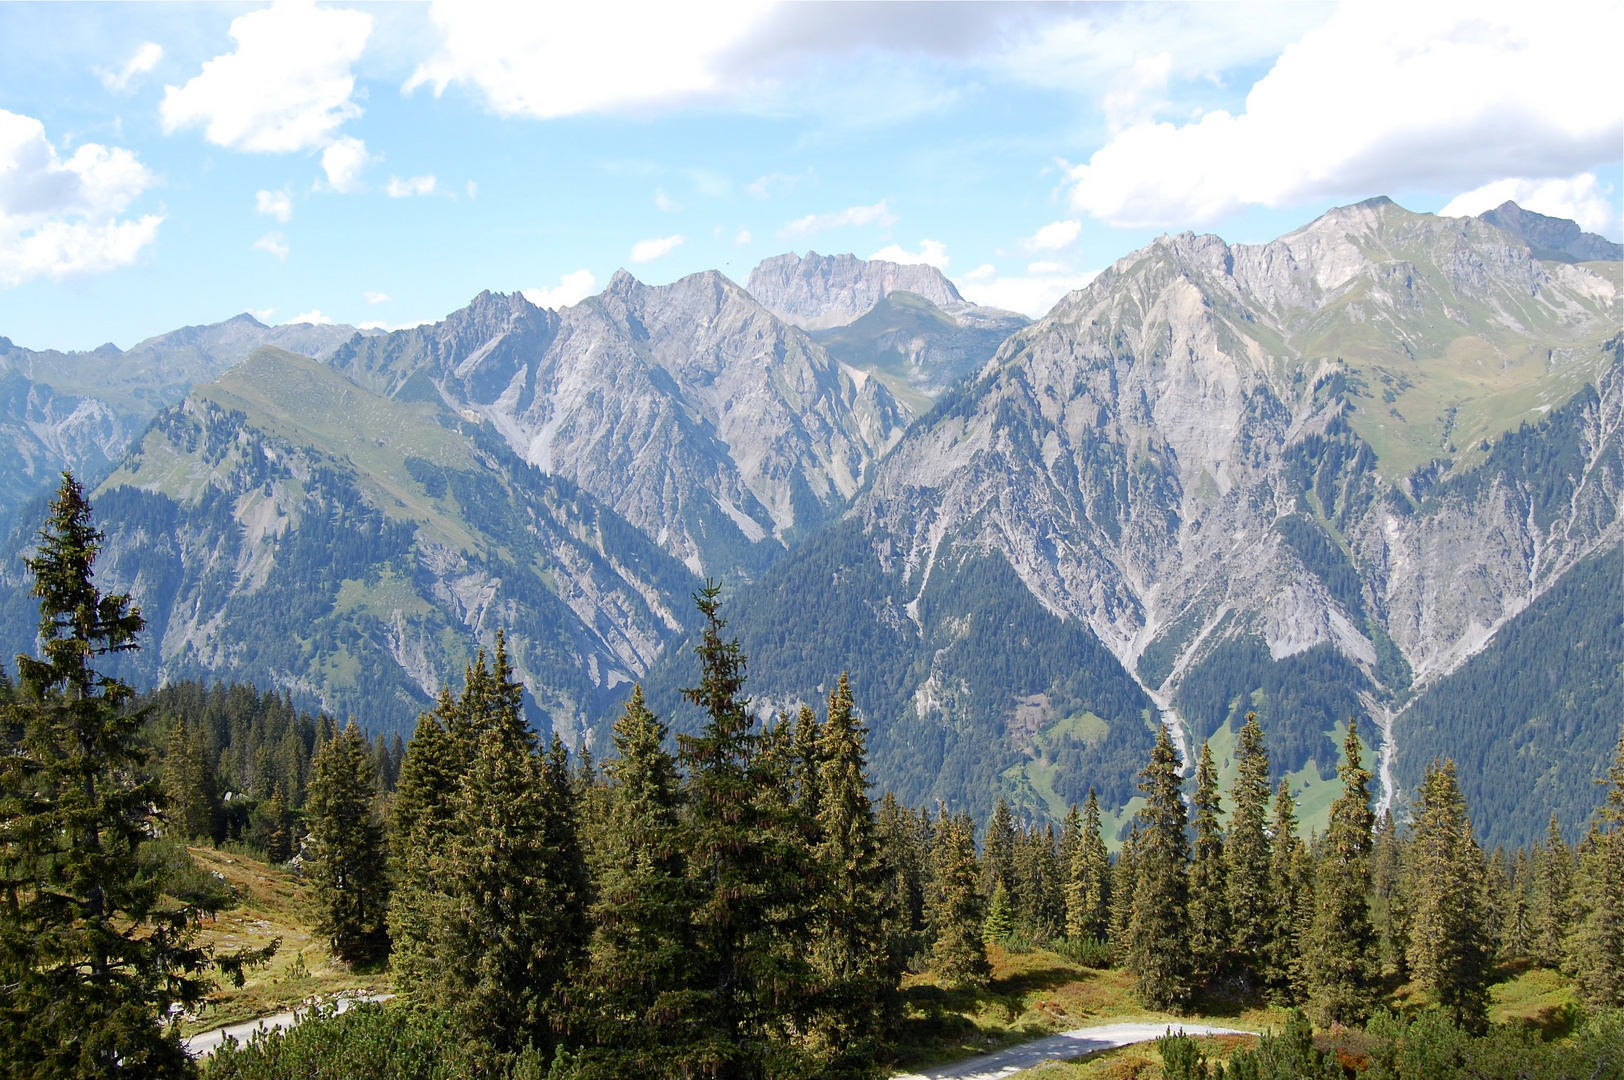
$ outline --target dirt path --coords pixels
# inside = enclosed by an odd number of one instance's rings
[[[240,1043],[246,1043],[256,1031],[263,1030],[273,1031],[291,1028],[297,1020],[307,1012],[309,1008],[302,1008],[210,1030],[182,1039],[182,1045],[193,1058],[208,1056],[221,1046],[228,1036]],[[386,1001],[392,994],[358,998],[342,997],[336,1000],[337,1012],[343,1013],[359,1001]]]
[[[1089,1053],[1152,1040],[1171,1030],[1193,1035],[1253,1034],[1249,1032],[1200,1024],[1183,1024],[1176,1022],[1124,1023],[1077,1029],[1000,1051],[909,1074],[900,1074],[893,1080],[999,1080],[1047,1061],[1071,1059]]]

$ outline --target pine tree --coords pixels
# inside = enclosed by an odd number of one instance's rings
[[[636,685],[613,729],[615,756],[605,764],[604,815],[589,859],[596,893],[591,908],[592,935],[584,998],[575,1025],[593,1046],[588,1055],[610,1075],[661,1075],[695,1067],[684,1045],[684,1025],[688,1018],[687,996],[694,980],[692,898],[681,845],[681,783],[675,758],[663,748],[670,730],[646,706],[641,687]]]
[[[1071,857],[1066,894],[1066,935],[1074,940],[1092,939],[1104,941],[1110,936],[1112,894],[1111,865],[1101,832],[1100,812],[1096,793],[1091,786],[1077,832],[1077,838]]]
[[[1376,1005],[1378,965],[1377,938],[1369,916],[1374,815],[1370,807],[1370,773],[1363,768],[1356,722],[1351,719],[1344,745],[1345,760],[1338,771],[1344,790],[1332,805],[1329,826],[1315,871],[1314,913],[1303,953],[1310,1007],[1320,1025],[1361,1023]]]
[[[1580,870],[1581,891],[1587,907],[1568,941],[1570,962],[1580,994],[1592,1006],[1624,1008],[1624,734],[1621,735],[1615,758],[1604,782],[1608,785],[1606,800],[1599,809],[1583,848]]]
[[[162,790],[166,804],[165,819],[170,833],[186,843],[215,839],[215,828],[219,815],[219,800],[206,735],[200,725],[190,725],[183,719],[177,719],[169,739],[162,770]]]
[[[1112,873],[1109,937],[1114,964],[1127,966],[1131,942],[1131,931],[1134,903],[1139,879],[1137,854],[1140,844],[1139,822],[1136,817],[1130,825],[1129,835],[1125,839]]]
[[[1235,802],[1225,849],[1227,898],[1230,917],[1230,953],[1234,967],[1249,982],[1255,983],[1262,980],[1272,948],[1276,908],[1270,878],[1270,844],[1265,825],[1270,795],[1268,755],[1255,713],[1248,713],[1240,734],[1236,753],[1237,773],[1233,790]]]
[[[893,918],[867,775],[866,730],[855,717],[847,676],[844,672],[829,699],[827,718],[818,734],[815,756],[821,768],[816,860],[823,886],[818,901],[812,954],[821,986],[819,998],[820,1027],[826,1048],[820,1076],[867,1076],[880,1050],[887,1007],[897,988],[889,960],[887,927]]]
[[[983,923],[982,940],[988,946],[1005,944],[1014,932],[1015,924],[1011,900],[1008,892],[1001,881],[995,883],[992,895],[988,903],[986,917]]]
[[[369,744],[352,720],[340,735],[324,744],[315,757],[307,806],[311,858],[307,867],[319,913],[317,930],[327,936],[334,956],[353,963],[379,960],[387,951],[387,913],[389,885],[384,831],[372,813],[377,790]]]
[[[902,808],[892,792],[887,791],[882,798],[876,824],[888,885],[886,909],[892,920],[888,930],[889,965],[892,976],[899,979],[911,958],[922,949],[924,935],[927,929],[926,909],[931,883],[931,822],[927,811],[914,814]]]
[[[706,624],[696,651],[701,663],[701,682],[682,694],[705,714],[700,734],[679,736],[679,756],[687,771],[689,869],[696,893],[695,924],[697,951],[704,965],[696,984],[704,1016],[706,1068],[717,1077],[761,1076],[768,1060],[792,1054],[782,1036],[786,1023],[803,1018],[812,975],[806,952],[810,921],[810,853],[804,849],[804,830],[794,814],[793,780],[782,768],[790,754],[781,733],[759,733],[744,690],[746,661],[737,640],[723,641],[718,585],[708,582],[695,599]]]
[[[1186,834],[1187,817],[1182,791],[1179,756],[1165,725],[1159,728],[1149,763],[1140,774],[1139,789],[1147,795],[1147,805],[1138,815],[1144,826],[1136,851],[1137,877],[1129,929],[1128,968],[1136,979],[1136,993],[1141,1003],[1151,1008],[1176,1009],[1187,1006],[1193,989],[1188,943],[1189,843]]]
[[[1499,957],[1509,960],[1526,956],[1533,946],[1533,914],[1530,901],[1533,892],[1532,863],[1524,849],[1518,849],[1508,869],[1509,882],[1503,909],[1498,919],[1500,947]]]
[[[1221,808],[1217,772],[1209,744],[1204,743],[1196,772],[1196,790],[1193,801],[1195,833],[1189,877],[1189,950],[1192,982],[1199,987],[1216,977],[1228,951],[1230,935],[1226,874],[1221,827]]]
[[[1541,966],[1555,970],[1561,967],[1565,952],[1565,942],[1573,922],[1573,887],[1576,868],[1574,854],[1563,838],[1554,811],[1550,819],[1538,876],[1536,880],[1533,957]]]
[[[1482,900],[1483,861],[1458,784],[1453,760],[1428,766],[1419,792],[1418,807],[1406,870],[1406,885],[1411,917],[1408,963],[1413,976],[1452,1017],[1457,1025],[1476,1030],[1485,1023],[1489,969],[1492,952]]]
[[[191,1071],[168,1010],[197,1002],[211,985],[204,975],[209,956],[194,944],[198,908],[171,904],[162,898],[163,882],[141,867],[140,847],[160,829],[154,808],[162,799],[157,780],[142,779],[150,757],[138,739],[146,711],[124,709],[132,688],[92,667],[99,658],[135,649],[144,622],[127,594],[103,595],[93,582],[93,567],[103,541],[81,486],[66,473],[33,556],[25,559],[39,604],[41,658],[18,656],[19,680],[12,703],[0,707],[0,727],[11,744],[0,758],[0,1073],[18,1077],[185,1076]],[[239,973],[242,954],[229,958]]]
[[[1403,891],[1403,843],[1390,810],[1385,812],[1377,828],[1373,844],[1371,917],[1378,936],[1379,961],[1381,974],[1402,978],[1407,972],[1406,958],[1407,949],[1406,908]]]
[[[995,886],[1001,882],[1012,897],[1018,889],[1015,851],[1017,831],[1008,803],[1001,797],[988,824],[984,841],[982,891],[989,899]]]
[[[1297,1001],[1301,969],[1298,930],[1303,914],[1303,884],[1300,866],[1306,857],[1303,843],[1296,833],[1295,805],[1286,780],[1282,778],[1274,800],[1270,831],[1271,858],[1269,880],[1270,895],[1273,899],[1273,916],[1270,923],[1264,973],[1265,982],[1277,1003],[1292,1004]]]
[[[278,782],[275,786],[265,808],[265,814],[270,826],[266,839],[267,860],[273,864],[287,863],[294,856],[293,826],[282,784]]]
[[[978,885],[979,876],[974,841],[974,824],[966,814],[949,819],[944,808],[940,812],[935,829],[936,840],[929,920],[935,938],[932,953],[932,967],[943,984],[952,987],[985,985],[990,974],[984,941],[985,911]]]
[[[425,993],[440,980],[444,953],[436,939],[436,929],[450,900],[448,889],[436,874],[445,845],[449,842],[455,812],[454,801],[472,753],[448,726],[460,707],[448,688],[443,688],[434,712],[421,714],[402,766],[391,814],[390,849],[394,888],[388,913],[388,927],[392,945],[391,966],[397,985],[406,993]]]

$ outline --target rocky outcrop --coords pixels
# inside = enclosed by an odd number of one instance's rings
[[[942,308],[966,303],[953,284],[934,266],[859,259],[850,254],[824,256],[810,250],[804,257],[789,253],[766,259],[752,270],[746,289],[759,302],[787,322],[805,329],[825,329],[846,325],[872,309],[883,297],[898,291],[911,292]]]
[[[1508,201],[1481,215],[1477,219],[1512,233],[1525,241],[1541,257],[1552,255],[1578,261],[1624,261],[1624,246],[1596,234],[1582,231],[1578,224],[1570,220],[1551,217],[1523,209],[1513,201]]]

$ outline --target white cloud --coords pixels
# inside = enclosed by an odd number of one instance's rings
[[[597,283],[594,275],[586,268],[561,276],[560,285],[549,289],[533,288],[523,290],[522,295],[534,305],[555,310],[574,305],[594,293]]]
[[[764,175],[747,185],[745,189],[748,194],[757,199],[765,199],[793,191],[805,177],[801,175],[778,173],[777,172]]]
[[[1029,253],[1064,250],[1075,242],[1081,230],[1081,221],[1072,219],[1053,222],[1040,228],[1033,236],[1021,239],[1018,243],[1022,250]]]
[[[163,57],[165,51],[157,43],[145,42],[140,45],[130,59],[116,71],[95,69],[105,87],[111,91],[122,94],[130,92],[137,77],[153,70]]]
[[[363,297],[367,304],[372,305],[389,302],[391,298],[385,293],[378,291],[364,291]]]
[[[1400,15],[1385,6],[1349,5],[1283,52],[1271,71],[1252,87],[1240,116],[1218,110],[1184,126],[1142,123],[1126,129],[1071,173],[1073,206],[1111,224],[1134,227],[1199,225],[1248,205],[1280,206],[1319,198],[1358,196],[1423,188],[1449,190],[1527,171],[1536,162],[1541,176],[1565,176],[1616,157],[1624,113],[1624,95],[1613,93],[1606,72],[1614,68],[1613,46],[1624,34],[1622,7],[1494,5],[1413,5]]]
[[[286,320],[290,324],[296,324],[301,323],[319,325],[333,325],[335,320],[323,314],[318,308]]]
[[[146,215],[135,221],[117,217],[156,180],[131,151],[84,143],[65,161],[60,158],[39,120],[0,109],[0,285],[14,286],[39,276],[61,278],[103,272],[135,262],[144,248],[155,242],[162,216]]]
[[[751,232],[747,229],[741,228],[734,239],[735,246],[742,246],[750,244],[753,240]]]
[[[374,21],[370,15],[349,9],[319,8],[310,0],[279,0],[272,6],[237,17],[229,27],[238,45],[235,51],[204,62],[201,73],[181,87],[167,86],[160,110],[165,133],[201,125],[209,142],[243,151],[276,153],[312,149],[330,144],[343,122],[360,116],[363,110],[353,99],[355,79],[352,67],[363,51]]]
[[[679,211],[683,208],[681,204],[672,199],[664,192],[663,188],[657,188],[655,193],[654,200],[656,207],[662,211],[670,212]]]
[[[268,321],[274,314],[277,309],[273,307],[262,309],[249,309],[247,312],[257,320],[263,323]]]
[[[1595,174],[1586,172],[1570,179],[1538,180],[1515,178],[1497,180],[1456,197],[1440,211],[1440,215],[1454,217],[1475,216],[1512,200],[1525,209],[1550,216],[1575,220],[1584,230],[1615,237],[1619,235],[1619,214],[1614,205],[1611,191],[1603,188]]]
[[[944,243],[924,238],[920,244],[920,251],[915,253],[904,250],[900,245],[894,244],[880,250],[869,256],[869,260],[883,260],[907,265],[916,264],[930,265],[944,271],[948,268],[951,260]]]
[[[629,255],[630,261],[634,263],[646,263],[662,257],[686,242],[686,238],[680,234],[667,237],[642,240],[633,245]]]
[[[360,178],[365,168],[375,160],[367,151],[363,141],[351,136],[344,136],[337,139],[324,149],[321,160],[330,189],[339,193],[358,193],[368,190]]]
[[[787,223],[778,233],[780,240],[804,236],[830,228],[849,226],[875,225],[883,229],[897,223],[897,217],[888,210],[887,201],[883,200],[871,206],[859,206],[828,213],[807,216]]]
[[[985,264],[953,280],[961,294],[974,303],[1016,311],[1034,318],[1041,318],[1067,293],[1085,286],[1098,275],[1099,271],[1071,272],[1059,264],[1038,263],[1029,266],[1027,275],[1018,277],[1000,276],[992,265]]]
[[[253,249],[264,251],[274,256],[280,261],[285,261],[290,253],[290,248],[284,235],[280,232],[272,231],[259,238],[251,245]]]
[[[393,198],[400,198],[418,195],[430,195],[436,190],[436,179],[432,174],[413,178],[403,181],[397,177],[392,177],[384,189],[387,195]]]
[[[1109,129],[1113,134],[1136,123],[1150,122],[1168,103],[1160,92],[1166,90],[1172,70],[1173,59],[1170,52],[1138,55],[1131,67],[1120,72],[1113,80],[1101,103]]]
[[[466,185],[466,191],[470,201],[478,198],[478,187],[475,181],[469,180]]]
[[[259,214],[273,216],[283,223],[290,221],[293,213],[291,197],[287,191],[259,190],[256,194],[255,212]]]

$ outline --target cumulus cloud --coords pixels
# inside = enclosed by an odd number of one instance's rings
[[[309,0],[278,0],[273,6],[240,16],[230,24],[230,36],[238,43],[235,51],[205,62],[200,73],[181,87],[166,86],[160,112],[165,133],[200,126],[209,142],[241,151],[278,153],[318,148],[331,143],[342,123],[363,113],[353,98],[356,81],[351,67],[360,56],[372,29],[372,16],[353,10],[317,7]]]
[[[642,240],[633,245],[629,255],[630,261],[634,263],[646,263],[662,257],[685,243],[687,239],[681,235],[673,235],[667,237]]]
[[[1568,179],[1542,180],[1511,178],[1498,180],[1457,196],[1440,211],[1441,216],[1475,216],[1512,200],[1525,209],[1550,216],[1572,219],[1585,230],[1618,238],[1620,221],[1610,188],[1604,188],[1594,173],[1587,172]]]
[[[391,298],[386,294],[380,291],[364,291],[363,297],[367,304],[372,305],[389,302]]]
[[[973,303],[1016,311],[1034,318],[1041,318],[1067,293],[1084,287],[1098,275],[1099,271],[1072,272],[1061,264],[1049,263],[1034,263],[1028,267],[1026,276],[1000,276],[992,264],[985,264],[953,280],[962,295]]]
[[[273,216],[283,223],[290,221],[293,213],[291,197],[287,191],[259,190],[256,194],[255,212],[264,215]]]
[[[559,285],[552,288],[534,288],[522,290],[522,295],[534,305],[556,310],[576,304],[596,292],[596,278],[589,269],[582,269],[562,276]]]
[[[152,42],[145,42],[140,45],[130,59],[121,67],[115,71],[97,68],[96,71],[105,87],[111,91],[122,94],[129,93],[140,76],[152,71],[161,60],[164,54],[162,47]]]
[[[920,243],[920,250],[916,252],[907,252],[901,245],[893,244],[870,255],[869,260],[882,260],[906,265],[917,264],[929,265],[945,272],[951,261],[944,243],[924,238]]]
[[[384,189],[388,197],[397,198],[432,194],[436,189],[436,178],[432,174],[403,180],[393,176]]]
[[[1064,250],[1073,244],[1079,235],[1081,228],[1080,221],[1074,219],[1053,222],[1040,228],[1033,236],[1024,238],[1018,242],[1021,249],[1027,253]]]
[[[365,168],[375,160],[368,152],[363,141],[351,136],[343,136],[332,142],[322,153],[321,161],[330,190],[340,193],[358,193],[367,190],[365,183],[360,178]]]
[[[1199,225],[1249,205],[1279,206],[1316,199],[1421,189],[1456,190],[1510,175],[1543,178],[1567,177],[1617,157],[1619,132],[1624,125],[1624,97],[1611,91],[1604,73],[1616,66],[1612,47],[1624,33],[1624,8],[1416,5],[1397,13],[1375,5],[1346,5],[1282,53],[1270,72],[1253,86],[1239,115],[1217,110],[1187,124],[1138,122],[1117,134],[1084,165],[1071,169],[1073,207],[1117,226],[1138,227]]]
[[[135,262],[142,250],[155,241],[162,217],[150,214],[134,220],[117,217],[156,180],[150,171],[129,150],[86,142],[64,161],[49,141],[40,120],[0,109],[0,285],[14,286],[37,277],[61,278],[103,272]]]
[[[809,215],[786,223],[778,233],[779,239],[788,239],[810,235],[816,232],[836,227],[874,225],[880,228],[886,228],[896,223],[898,218],[888,210],[887,201],[883,200],[871,206],[859,206],[829,213]]]
[[[323,314],[319,309],[314,309],[308,312],[297,315],[286,321],[290,324],[300,323],[318,325],[333,325],[335,320]]]
[[[290,249],[286,237],[280,232],[272,231],[259,238],[250,246],[254,249],[266,252],[274,256],[280,261],[285,261],[290,253]]]

